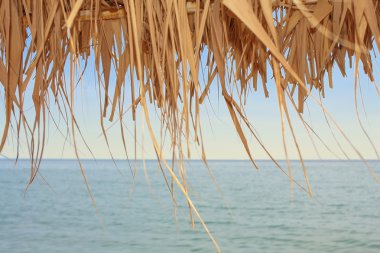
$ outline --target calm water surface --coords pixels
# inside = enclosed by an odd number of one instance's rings
[[[96,209],[92,205],[83,182],[79,167],[75,161],[47,160],[42,165],[41,174],[26,192],[29,173],[28,161],[21,161],[15,166],[12,161],[0,160],[0,252],[89,252],[93,253],[102,252],[216,252],[212,244],[198,222],[193,230],[191,226],[187,205],[175,187],[177,208],[173,203],[161,172],[154,161],[148,161],[145,174],[141,162],[137,163],[136,178],[132,181],[130,169],[127,162],[117,162],[118,170],[111,161],[85,161],[86,175],[96,203]],[[311,200],[305,192],[296,187],[291,192],[289,181],[271,162],[260,162],[260,170],[256,171],[248,161],[211,161],[210,166],[214,174],[216,184],[202,163],[194,161],[187,164],[188,182],[192,190],[191,195],[201,214],[221,246],[222,252],[380,252],[380,188],[362,162],[312,161],[306,162],[314,196]],[[301,168],[295,162],[293,168],[296,179],[304,185]],[[376,171],[380,174],[380,165],[373,162]]]

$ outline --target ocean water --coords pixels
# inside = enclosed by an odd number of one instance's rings
[[[31,252],[137,252],[215,252],[215,248],[198,222],[192,228],[189,216],[189,210],[178,188],[174,187],[175,203],[172,199],[162,174],[155,161],[147,161],[145,173],[141,162],[137,162],[134,181],[127,161],[116,161],[117,169],[112,161],[84,161],[87,179],[96,203],[94,207],[82,179],[77,161],[45,160],[41,166],[40,175],[31,186],[26,189],[30,171],[28,161],[19,161],[16,166],[12,161],[0,160],[0,252],[14,253]],[[193,201],[224,252],[380,252],[380,187],[361,161],[308,161],[307,166],[313,195],[310,199],[305,192],[296,186],[291,191],[289,180],[270,161],[259,162],[260,170],[256,171],[249,161],[209,161],[214,180],[201,161],[191,161],[186,164],[189,185]],[[296,179],[300,184],[305,185],[301,168],[294,161],[292,167]],[[380,175],[380,164],[371,162],[376,172]]]

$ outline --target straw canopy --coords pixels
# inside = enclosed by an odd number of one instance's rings
[[[78,62],[85,62],[84,67],[91,54],[95,61],[95,66],[103,98],[101,103],[103,117],[113,121],[116,116],[122,116],[119,106],[125,89],[132,100],[132,118],[136,118],[135,111],[138,106],[145,108],[148,101],[161,109],[166,127],[170,129],[176,147],[184,131],[188,143],[190,128],[198,141],[201,133],[199,111],[212,85],[219,85],[239,135],[249,155],[248,145],[239,123],[239,118],[245,118],[242,109],[249,88],[256,90],[259,82],[263,85],[265,95],[268,96],[267,86],[268,74],[273,75],[281,111],[287,113],[285,95],[297,100],[297,110],[302,113],[305,99],[313,88],[324,94],[325,76],[328,75],[328,85],[332,87],[332,68],[336,65],[344,76],[347,58],[351,65],[355,55],[355,66],[361,61],[365,72],[373,81],[371,53],[375,44],[380,48],[380,34],[379,27],[380,7],[379,1],[335,0],[272,1],[268,0],[195,0],[191,1],[179,0],[103,0],[99,1],[85,0],[58,1],[54,0],[3,0],[0,4],[0,81],[4,89],[6,122],[0,145],[2,151],[8,135],[12,114],[18,124],[17,131],[23,125],[32,138],[44,128],[46,106],[53,97],[55,101],[64,101],[71,109],[74,92],[74,72],[86,74],[85,67],[79,70]],[[25,92],[29,86],[33,87],[32,97],[35,111],[34,122],[27,122],[24,113]],[[116,72],[116,82],[110,86],[110,71]],[[69,88],[65,84],[65,75],[69,71],[71,78]],[[151,136],[159,157],[161,156],[155,137]]]

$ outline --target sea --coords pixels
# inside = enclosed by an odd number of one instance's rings
[[[44,160],[33,183],[29,185],[30,165],[29,160],[20,160],[15,164],[14,160],[0,159],[0,253],[46,252],[111,253],[130,252],[134,253],[217,252],[211,240],[166,169],[153,160],[137,161],[83,160],[82,165],[87,184],[84,180],[79,163],[75,160]],[[380,162],[370,161],[368,166],[362,161],[305,161],[312,194],[309,196],[303,170],[298,161],[290,161],[294,183],[271,161],[258,161],[258,171],[250,161],[208,161],[208,167],[201,161],[185,161],[185,176],[189,195],[222,252],[238,253],[261,252],[380,252],[380,184],[375,180],[380,173]],[[286,163],[282,160],[281,168],[288,173]]]

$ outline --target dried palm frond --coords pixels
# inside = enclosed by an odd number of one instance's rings
[[[5,125],[0,144],[0,153],[4,148],[13,116],[16,123],[17,135],[24,129],[28,137],[28,146],[32,162],[31,182],[35,178],[44,150],[47,106],[52,99],[64,104],[68,112],[67,125],[71,132],[75,146],[75,132],[79,132],[74,113],[75,75],[80,61],[86,65],[89,58],[93,56],[102,96],[101,115],[111,121],[123,118],[124,88],[128,87],[131,103],[132,119],[136,120],[136,107],[142,108],[156,154],[187,199],[192,210],[203,223],[189,197],[184,177],[178,175],[163,158],[162,151],[151,126],[147,103],[153,103],[162,113],[162,124],[170,133],[173,149],[181,160],[190,156],[188,139],[193,138],[202,148],[202,158],[205,159],[202,141],[200,115],[201,106],[208,94],[212,85],[220,85],[223,97],[240,138],[252,162],[256,165],[252,156],[243,129],[244,125],[255,135],[243,109],[249,88],[257,89],[259,79],[262,83],[265,95],[269,95],[266,87],[269,73],[273,73],[281,116],[288,124],[296,141],[286,102],[286,96],[297,101],[297,111],[302,114],[305,100],[313,88],[324,95],[326,74],[332,88],[332,70],[335,65],[346,76],[346,61],[352,62],[354,57],[356,66],[361,62],[366,74],[373,80],[371,52],[376,48],[380,49],[380,1],[376,0],[222,0],[6,0],[0,0],[0,80],[5,92]],[[28,120],[25,114],[25,92],[30,85],[33,90],[32,97],[35,114],[34,120]],[[201,83],[200,72],[203,65],[207,81]],[[110,85],[111,70],[116,72],[116,82]],[[70,77],[69,89],[64,85],[67,72]],[[295,140],[301,160],[301,153]]]

